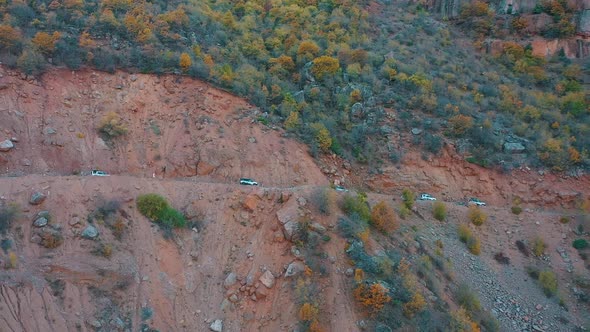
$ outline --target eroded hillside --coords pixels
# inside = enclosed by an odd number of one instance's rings
[[[163,178],[205,176],[229,182],[236,181],[241,177],[252,177],[267,185],[325,184],[321,174],[307,155],[306,146],[281,137],[280,132],[256,123],[256,119],[265,117],[252,106],[240,99],[195,80],[179,76],[168,76],[133,75],[121,72],[111,76],[87,70],[79,71],[55,70],[37,80],[2,68],[0,72],[2,125],[3,136],[17,141],[10,155],[0,155],[1,173],[7,175],[33,174],[83,174],[93,169],[101,169],[112,173]],[[118,114],[128,134],[123,137],[109,140],[97,130],[111,112]]]
[[[224,331],[263,331],[392,329],[445,330],[462,318],[474,321],[482,330],[566,331],[585,326],[588,294],[587,251],[572,248],[572,240],[588,239],[588,176],[571,177],[522,169],[504,174],[466,162],[447,141],[441,155],[426,157],[411,150],[398,165],[383,164],[379,175],[369,167],[326,154],[314,160],[305,145],[264,124],[264,115],[241,99],[186,77],[56,70],[35,79],[2,69],[0,141],[10,140],[13,147],[1,152],[0,203],[1,220],[0,319],[9,331],[152,331],[204,331],[217,328],[215,321],[221,319]],[[159,193],[186,217],[189,228],[168,229],[150,221],[137,210],[137,196],[148,193]],[[386,285],[390,299],[379,313],[359,301],[354,290],[364,285]],[[408,187],[416,193],[429,192],[446,205],[442,222],[433,217],[431,201],[420,201],[406,210],[399,194]],[[356,212],[376,210],[380,202],[395,209],[386,232],[377,229],[372,218],[362,219]],[[475,196],[487,201],[485,224],[476,227],[469,220],[466,198]],[[554,272],[558,283],[555,295],[546,297],[529,270]],[[478,308],[461,317],[459,308],[466,305],[457,293],[466,286],[477,295]],[[459,224],[469,228],[481,249],[477,256],[456,236]],[[99,130],[112,113],[126,132],[116,137]],[[384,138],[389,144],[408,144],[414,134],[402,132]],[[250,177],[262,183],[259,187],[239,186],[239,177]],[[88,176],[90,169],[110,171],[110,177]],[[545,243],[539,255],[530,254],[539,238]],[[327,186],[336,181],[349,192],[335,191]],[[351,210],[346,202],[361,202]]]

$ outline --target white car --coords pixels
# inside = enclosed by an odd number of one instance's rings
[[[436,201],[436,198],[431,196],[431,195],[424,193],[423,192],[420,196],[420,200],[423,200]]]
[[[92,170],[91,173],[92,176],[109,176],[109,174],[107,172],[98,170]]]
[[[471,198],[468,203],[470,205],[482,206],[486,206],[486,203],[476,198]]]
[[[333,188],[337,191],[346,192],[350,191],[349,190],[341,186],[336,186]]]
[[[245,185],[250,185],[257,186],[258,184],[257,182],[251,179],[247,178],[241,178],[240,180],[240,184]]]

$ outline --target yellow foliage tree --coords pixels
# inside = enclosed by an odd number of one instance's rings
[[[297,55],[304,60],[304,61],[309,60],[318,55],[318,54],[320,50],[319,46],[314,42],[312,41],[304,41],[300,43],[297,51]]]
[[[8,25],[0,25],[0,49],[9,49],[13,47],[18,43],[21,38],[20,31]]]
[[[316,319],[319,312],[318,307],[307,302],[302,305],[302,306],[299,311],[299,319],[302,321],[311,321]]]
[[[298,127],[300,123],[299,114],[297,111],[291,111],[288,117],[285,121],[284,125],[287,130],[292,130]]]
[[[421,293],[415,292],[413,295],[411,300],[403,305],[403,311],[405,316],[409,318],[412,318],[415,314],[419,312],[426,306],[426,302]]]
[[[487,215],[479,208],[475,206],[471,206],[468,212],[468,216],[470,220],[473,224],[477,226],[481,226],[487,219]]]
[[[340,67],[338,59],[328,56],[321,56],[313,60],[313,65],[311,69],[312,74],[318,79],[322,79],[326,75],[330,75],[336,73]]]
[[[447,331],[452,332],[480,332],[480,329],[476,323],[472,321],[467,312],[465,308],[462,307],[457,310],[451,313],[451,321],[449,327]]]
[[[215,64],[215,63],[211,55],[207,54],[206,54],[203,59],[204,64],[210,69],[212,69]]]
[[[319,123],[315,123],[311,125],[312,129],[314,129],[315,133],[316,142],[317,142],[320,149],[324,152],[328,152],[332,144],[332,139],[330,133],[326,127],[323,124]]]
[[[387,289],[380,284],[376,283],[369,286],[363,282],[357,286],[353,292],[355,299],[373,315],[381,311],[385,304],[391,301],[391,297],[387,296]]]
[[[79,45],[82,47],[87,48],[91,48],[96,46],[96,42],[92,39],[89,33],[85,31],[80,34],[79,41]]]
[[[183,52],[180,56],[179,63],[180,66],[183,71],[185,72],[189,69],[192,64],[192,61],[188,53]]]
[[[371,214],[371,224],[376,228],[383,232],[396,230],[399,226],[396,219],[395,212],[392,207],[383,201],[381,201],[373,207]]]
[[[55,49],[55,46],[61,35],[60,33],[56,31],[51,35],[45,32],[37,32],[31,41],[40,52],[46,55],[52,54]]]
[[[460,136],[464,135],[473,125],[473,118],[469,116],[460,114],[454,116],[449,119],[449,123],[451,126],[451,131],[453,135]]]

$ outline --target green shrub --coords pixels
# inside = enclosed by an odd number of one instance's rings
[[[400,205],[398,213],[400,217],[400,218],[405,219],[409,216],[411,212],[405,205],[406,204],[401,204],[403,205]]]
[[[406,188],[404,188],[402,194],[402,198],[407,209],[411,210],[413,207],[415,200],[415,195],[410,189]]]
[[[118,113],[111,111],[104,115],[98,128],[99,132],[104,136],[102,137],[109,140],[126,134],[128,130],[125,124]]]
[[[440,221],[444,221],[446,219],[446,215],[447,213],[445,204],[441,202],[435,202],[433,206],[433,214],[434,218]]]
[[[0,208],[0,234],[5,234],[19,214],[19,209],[17,205],[13,204],[9,204]]]
[[[458,226],[458,235],[461,242],[466,243],[469,238],[473,236],[472,235],[471,231],[466,225],[462,224]]]
[[[539,237],[536,237],[533,241],[532,246],[532,250],[534,255],[538,257],[542,256],[546,248],[546,245],[543,239]]]
[[[480,240],[474,236],[470,238],[469,238],[466,243],[467,247],[471,253],[475,255],[479,255],[481,250],[481,247]]]
[[[522,208],[519,206],[512,206],[511,210],[513,214],[518,215],[522,212]]]
[[[561,216],[563,217],[560,217],[559,221],[561,222],[559,223],[566,224],[570,222],[570,218],[566,216]]]
[[[151,193],[138,196],[137,201],[137,207],[140,213],[152,221],[156,221],[160,219],[163,215],[164,211],[170,208],[168,203],[165,198],[157,194]]]
[[[458,303],[465,308],[468,312],[473,313],[481,310],[481,305],[479,299],[475,293],[471,290],[467,284],[461,284],[458,288],[455,294]]]
[[[479,255],[481,248],[480,240],[472,234],[471,230],[465,225],[459,225],[457,230],[460,241],[466,244],[467,247],[470,252],[475,255]]]
[[[343,199],[341,206],[343,211],[349,216],[356,214],[364,221],[369,221],[371,218],[371,214],[369,206],[366,200],[366,195],[360,193],[355,197],[350,195],[346,195]]]
[[[329,215],[332,213],[336,198],[336,193],[329,188],[320,188],[313,192],[311,199],[314,204],[315,204],[320,213],[325,215]]]
[[[543,290],[545,294],[549,297],[553,295],[557,292],[557,278],[554,272],[550,270],[546,270],[539,273],[539,283]]]
[[[584,239],[577,239],[573,241],[572,245],[575,249],[580,250],[582,250],[588,247],[589,245],[588,241]]]
[[[163,211],[161,216],[158,221],[164,224],[164,225],[176,228],[181,228],[186,226],[186,220],[184,215],[179,211],[170,207],[168,207]]]
[[[479,208],[475,206],[471,206],[469,209],[468,213],[468,217],[473,224],[477,226],[481,226],[487,219],[487,215]]]
[[[339,218],[337,223],[337,227],[342,236],[348,239],[356,238],[360,234],[364,232],[368,227],[367,222],[361,219],[357,214],[353,214],[352,216],[348,217],[343,217]]]

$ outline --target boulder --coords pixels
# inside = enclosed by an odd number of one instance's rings
[[[78,216],[74,217],[67,223],[71,226],[75,226],[79,224],[80,224],[81,220]]]
[[[42,193],[37,191],[32,194],[29,201],[30,204],[35,205],[41,204],[46,198],[46,196]]]
[[[523,153],[526,149],[524,145],[520,143],[516,142],[510,143],[512,142],[507,142],[503,144],[503,149],[505,152],[517,154],[515,153]]]
[[[36,227],[42,227],[46,226],[48,222],[47,218],[43,217],[40,217],[36,219],[33,224]]]
[[[256,208],[258,203],[258,198],[256,195],[252,194],[250,194],[244,199],[243,203],[243,207],[248,210],[251,211],[255,211]]]
[[[222,332],[223,328],[223,324],[222,320],[216,319],[210,326],[210,330],[216,332]]]
[[[51,135],[56,134],[56,130],[54,128],[50,127],[45,127],[45,130],[44,128],[43,133],[47,135]]]
[[[299,223],[295,221],[289,221],[283,225],[283,233],[286,239],[292,241],[297,239],[298,237]]]
[[[1,142],[0,143],[0,151],[3,152],[7,152],[14,148],[14,145],[12,141],[10,140],[6,140]]]
[[[313,223],[310,225],[310,229],[318,233],[324,233],[326,230],[326,228],[322,225],[318,223]]]
[[[296,276],[305,271],[305,266],[302,262],[298,261],[295,261],[290,264],[289,265],[285,273],[285,277],[291,277]]]
[[[423,131],[421,129],[417,128],[413,128],[411,131],[412,134],[415,135],[420,135]]]
[[[235,273],[234,272],[230,272],[232,273],[229,273],[224,281],[224,287],[227,288],[231,287],[232,286],[237,282],[237,278]]]
[[[271,288],[273,287],[275,282],[275,278],[273,274],[268,269],[259,279],[259,280],[265,287],[270,289]]]
[[[43,210],[37,213],[37,218],[39,218],[43,217],[49,220],[50,218],[50,212],[46,210]]]
[[[83,230],[81,236],[88,239],[94,239],[99,235],[98,231],[94,226],[90,225]]]
[[[306,206],[307,202],[307,200],[303,197],[298,197],[297,200],[298,204],[303,207],[304,206]]]
[[[262,287],[258,287],[260,288],[257,288],[254,294],[255,295],[257,299],[263,299],[267,297],[269,292],[266,288]]]

